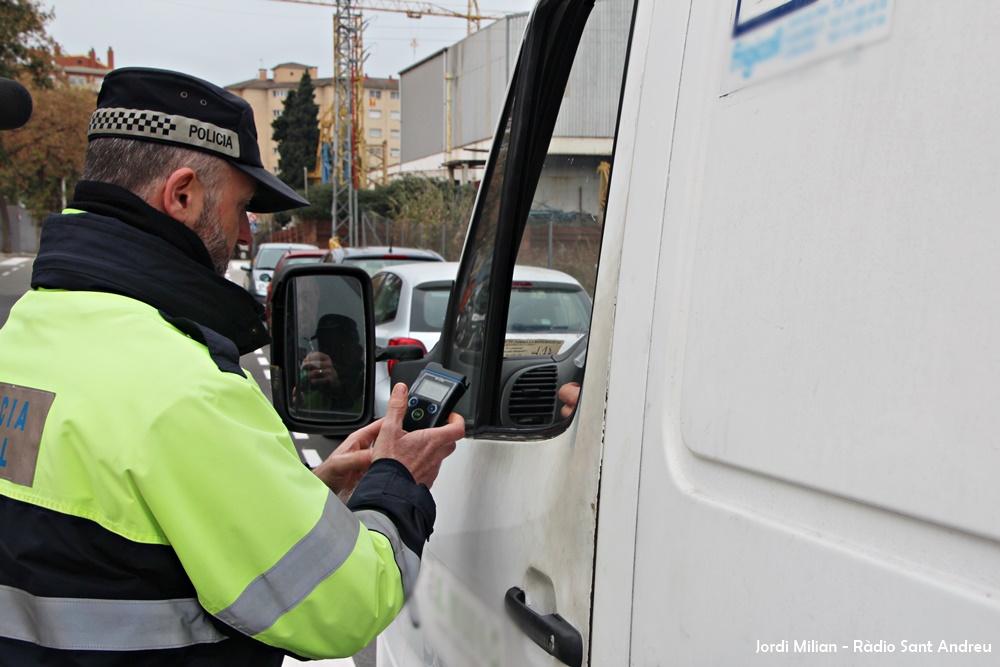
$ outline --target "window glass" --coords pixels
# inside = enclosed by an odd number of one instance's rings
[[[371,128],[369,131],[369,136],[373,138],[380,138],[382,135],[382,130],[379,128]]]
[[[369,117],[373,119],[381,119],[382,117],[382,111],[377,109],[373,109],[369,110]]]
[[[418,288],[413,291],[411,305],[411,315],[410,330],[422,332],[441,332],[446,315],[446,310],[451,286],[449,284],[432,287]]]
[[[377,276],[373,280],[374,318],[376,325],[385,323],[394,319],[397,311],[402,283],[396,275],[388,273]]]
[[[507,332],[549,332],[586,333],[589,327],[591,310],[591,300],[582,288],[564,288],[556,283],[523,286],[512,289],[507,326]]]
[[[471,386],[454,410],[468,420],[475,421],[482,364],[482,347],[491,279],[490,275],[498,225],[507,153],[510,137],[511,120],[509,114],[499,136],[501,142],[489,183],[480,195],[482,203],[466,244],[463,260],[467,265],[456,284],[457,313],[452,343],[451,358],[447,360],[452,369],[465,374]]]
[[[596,0],[581,38],[565,88],[533,91],[539,95],[531,110],[539,118],[524,116],[515,98],[504,119],[496,161],[484,180],[455,293],[457,303],[448,364],[467,375],[472,385],[457,410],[477,427],[525,430],[552,428],[563,421],[557,394],[562,384],[583,383],[587,343],[611,170],[613,146],[633,4],[622,0]],[[509,286],[501,368],[491,387],[482,387],[486,367],[495,374],[496,360],[484,365],[485,339],[497,335],[497,327],[488,322],[491,291],[498,289],[490,284],[498,238],[520,238],[512,269],[514,283]],[[545,153],[524,155],[506,176],[514,117],[524,126],[553,122],[553,115],[543,116],[546,103],[559,106],[552,133],[542,145],[536,142],[526,150],[541,148]],[[509,201],[500,201],[505,179],[536,170],[542,165],[537,182],[529,183],[530,211],[520,220],[500,219],[502,203],[504,218],[515,212]],[[527,422],[507,413],[513,395],[531,398],[533,419]],[[535,379],[542,375],[552,379],[543,386],[522,384],[523,375]],[[558,21],[563,7],[552,4],[550,12]],[[476,403],[488,395],[492,404],[482,407]],[[546,72],[558,71],[554,63],[545,62]],[[540,53],[559,53],[562,48],[542,49]],[[526,72],[523,57],[517,72]],[[578,8],[567,1],[568,12]]]

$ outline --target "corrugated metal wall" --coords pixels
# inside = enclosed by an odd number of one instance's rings
[[[427,60],[401,73],[402,117],[402,161],[407,162],[446,151],[446,73],[451,74],[451,148],[458,148],[491,139],[502,108],[510,74],[514,65],[529,15],[520,14],[498,21]],[[632,0],[597,0],[579,49],[555,131],[556,137],[613,137],[616,104],[592,104],[593,99],[618,99],[632,9]]]
[[[580,44],[569,80],[554,133],[555,137],[613,137],[620,88],[633,3],[629,0],[597,0]],[[610,97],[616,102],[611,104],[593,104],[592,99],[606,100]]]
[[[446,51],[442,51],[401,74],[400,82],[401,104],[401,161],[406,162],[442,152],[445,144],[445,76]]]
[[[501,112],[509,80],[528,18],[528,14],[520,14],[497,22],[457,44],[449,49],[449,70],[454,77],[452,118],[453,148],[490,139],[495,131],[498,118]]]

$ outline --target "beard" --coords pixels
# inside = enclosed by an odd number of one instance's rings
[[[202,211],[194,225],[193,230],[203,242],[210,256],[215,271],[219,276],[224,276],[228,268],[228,264],[234,253],[234,248],[224,234],[219,218],[216,202],[214,197],[209,196],[206,200]]]

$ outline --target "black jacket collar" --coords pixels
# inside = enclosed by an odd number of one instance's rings
[[[184,225],[157,211],[128,191],[113,185],[83,181],[77,187],[71,207],[87,212],[73,215],[50,215],[43,225],[38,254],[33,267],[32,287],[108,292],[136,299],[156,308],[170,317],[188,319],[231,340],[242,356],[270,342],[262,319],[263,308],[246,290],[215,274],[208,252],[196,234]]]

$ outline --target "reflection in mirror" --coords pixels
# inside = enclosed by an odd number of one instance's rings
[[[357,421],[363,413],[365,390],[365,314],[361,281],[352,276],[321,274],[294,277],[287,291],[288,305],[294,311],[288,319],[288,340],[296,341],[295,363],[285,368],[286,403],[293,418],[318,419],[348,422]]]

